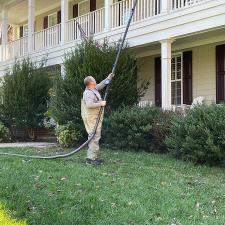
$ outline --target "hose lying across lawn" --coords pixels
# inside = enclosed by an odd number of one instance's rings
[[[18,157],[22,157],[36,159],[54,159],[68,157],[78,152],[84,148],[85,146],[89,144],[89,143],[94,137],[96,133],[97,128],[100,121],[103,110],[103,107],[101,107],[98,114],[94,128],[92,134],[87,141],[82,144],[82,145],[68,153],[64,154],[60,154],[52,156],[45,156],[31,155],[27,155],[12,153],[6,153],[0,152],[0,155],[5,156]],[[137,3],[137,0],[135,0],[134,3],[132,10],[131,8],[131,13],[124,33],[122,41],[120,43],[119,48],[112,70],[112,74],[115,74],[116,69],[118,64],[120,55],[125,42],[128,31],[132,20]],[[109,88],[112,81],[111,79],[107,85],[103,100],[106,101],[109,93]]]

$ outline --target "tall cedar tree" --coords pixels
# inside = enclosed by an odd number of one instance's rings
[[[41,127],[44,118],[44,114],[47,110],[47,102],[49,99],[49,95],[48,93],[51,86],[51,81],[49,78],[48,73],[43,64],[39,66],[34,63],[29,59],[26,59],[21,62],[16,61],[12,69],[7,72],[2,82],[1,95],[0,115],[1,119],[8,127],[15,126],[18,128],[34,128]]]

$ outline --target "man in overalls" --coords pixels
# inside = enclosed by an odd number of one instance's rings
[[[85,91],[84,91],[82,100],[81,101],[81,114],[89,139],[92,134],[100,108],[101,107],[105,107],[107,101],[103,101],[99,92],[101,90],[106,87],[107,83],[109,83],[113,76],[113,74],[110,74],[106,79],[101,82],[102,83],[97,84],[95,79],[91,76],[89,76],[84,79],[84,83],[86,87]],[[102,164],[102,160],[99,160],[97,157],[99,150],[99,141],[101,137],[101,133],[103,117],[103,112],[101,118],[95,134],[94,138],[89,142],[87,155],[86,164],[96,166],[94,165],[98,165]]]

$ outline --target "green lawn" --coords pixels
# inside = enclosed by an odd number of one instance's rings
[[[19,220],[26,220],[28,225],[126,225],[130,224],[139,225],[169,225],[173,224],[192,225],[225,225],[225,173],[224,169],[194,166],[189,163],[178,161],[168,156],[143,153],[119,152],[104,150],[102,156],[106,164],[97,168],[93,168],[84,164],[85,151],[70,158],[52,161],[40,160],[29,160],[1,157],[0,162],[0,204],[4,204],[11,212],[11,216]],[[4,151],[24,152],[29,153],[35,151],[30,149],[4,149]]]

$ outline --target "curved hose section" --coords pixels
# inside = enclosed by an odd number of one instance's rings
[[[35,159],[52,159],[63,158],[71,156],[80,151],[93,139],[96,133],[97,128],[99,124],[103,110],[103,107],[101,107],[98,114],[95,125],[93,131],[93,133],[89,139],[80,146],[77,148],[68,153],[55,155],[51,156],[28,155],[13,153],[6,153],[0,152],[0,155],[5,156],[15,157],[19,157]],[[129,29],[134,13],[137,4],[137,0],[135,0],[126,28],[126,29],[124,33],[123,38],[120,44],[118,52],[116,57],[115,62],[112,69],[112,74],[115,74],[116,69],[118,64],[120,55]],[[112,81],[112,79],[108,84],[105,91],[104,100],[106,100],[108,96],[109,92],[109,88]]]

